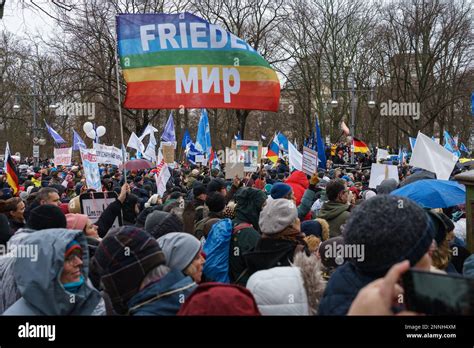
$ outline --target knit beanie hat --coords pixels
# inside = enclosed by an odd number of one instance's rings
[[[281,199],[276,199],[268,200],[267,203],[260,214],[259,223],[260,231],[265,234],[274,234],[278,233],[282,231],[287,227],[291,225],[297,219],[298,215],[296,206],[292,200],[280,198]]]
[[[83,214],[68,214],[66,215],[67,225],[67,229],[76,230],[84,230],[89,220],[88,216]]]
[[[208,282],[199,285],[196,289],[186,300],[177,315],[180,316],[259,316],[261,315],[255,300],[251,292],[247,289],[241,286],[230,284]]]
[[[290,193],[292,189],[290,185],[283,183],[278,182],[272,186],[270,193],[272,198],[274,199],[278,199],[283,197]]]
[[[206,204],[209,209],[210,212],[214,212],[217,213],[222,212],[225,208],[226,204],[224,196],[218,192],[212,192],[210,193],[209,193],[206,199]]]
[[[55,205],[41,205],[31,210],[27,223],[28,227],[34,230],[39,230],[55,228],[67,228],[67,221],[65,216],[59,207]]]
[[[155,211],[148,216],[145,225],[145,230],[147,231],[156,239],[168,233],[172,232],[176,232],[183,231],[183,223],[181,219],[176,215],[172,213],[161,211]]]
[[[207,193],[210,194],[211,192],[215,192],[219,191],[224,188],[226,188],[226,184],[224,180],[219,178],[215,178],[210,181],[207,186]]]
[[[165,256],[167,266],[172,269],[183,271],[190,265],[201,250],[201,244],[199,240],[191,234],[183,232],[173,232],[158,238],[158,242]]]
[[[165,264],[165,256],[155,239],[148,233],[141,229],[131,226],[124,226],[110,230],[102,241],[99,246],[92,261],[96,272],[98,272],[105,291],[109,296],[115,311],[119,314],[125,314],[128,310],[127,304],[132,297],[138,292],[141,284],[146,275],[157,266]]]
[[[199,183],[193,185],[193,194],[194,198],[197,198],[199,195],[207,193],[206,188],[203,184]]]
[[[428,250],[434,237],[434,226],[423,209],[414,202],[408,198],[383,194],[363,202],[352,212],[345,226],[344,236],[345,244],[363,247],[363,255],[350,259],[356,268],[374,276],[380,276],[386,273],[388,269],[396,263],[408,259],[412,267],[419,261]]]

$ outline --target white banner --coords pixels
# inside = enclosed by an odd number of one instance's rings
[[[99,168],[97,161],[97,157],[94,149],[88,149],[80,148],[81,157],[83,164],[83,168],[87,186],[89,189],[93,189],[97,191],[97,192],[101,192],[102,190]]]
[[[97,163],[102,164],[110,164],[118,166],[122,164],[123,160],[122,156],[122,152],[120,149],[113,146],[109,146],[101,144],[94,143],[94,148],[96,155]]]
[[[55,148],[54,151],[54,163],[56,166],[63,165],[61,166],[66,166],[71,165],[72,150],[72,146],[68,148]]]

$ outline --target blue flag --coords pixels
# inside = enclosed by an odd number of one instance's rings
[[[48,132],[51,136],[57,145],[58,144],[66,143],[66,142],[53,128],[48,125],[46,121],[44,121],[47,128]]]
[[[241,138],[240,131],[236,134],[238,135],[234,135],[234,139],[237,140],[241,140]]]
[[[474,117],[474,91],[471,96],[471,112]]]
[[[409,137],[409,140],[412,152],[414,150],[416,141],[416,138]]]
[[[170,113],[169,117],[165,126],[161,139],[166,142],[176,142],[176,138],[175,131],[174,123],[172,113]]]
[[[319,126],[318,118],[316,116],[316,125],[315,123],[316,128],[317,148],[319,164],[318,167],[324,169],[326,169],[326,159],[325,148],[323,140],[321,136],[321,134]]]
[[[79,150],[82,146],[82,148],[86,148],[86,145],[83,140],[77,132],[73,129],[73,143],[72,150]]]
[[[209,157],[211,149],[211,145],[210,130],[208,116],[206,109],[202,109],[201,115],[199,123],[195,146],[200,151],[205,154]]]
[[[460,152],[454,140],[447,131],[444,131],[444,137],[445,143],[444,147],[449,151],[454,154],[455,154],[459,157],[461,156]]]
[[[195,160],[195,156],[198,155],[203,155],[203,153],[198,150],[195,145],[194,142],[191,141],[187,144],[186,149],[186,157],[189,162],[193,164],[196,164]]]
[[[181,146],[182,148],[186,148],[188,144],[188,143],[192,142],[192,140],[189,132],[186,128],[184,135]]]
[[[470,152],[468,148],[462,143],[461,142],[460,147],[459,149],[464,152],[467,153],[469,153]]]
[[[279,144],[281,149],[287,152],[288,152],[288,140],[285,135],[279,132],[277,136]]]

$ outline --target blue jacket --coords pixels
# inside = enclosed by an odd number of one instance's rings
[[[172,270],[158,281],[151,283],[131,298],[128,304],[129,308],[129,314],[135,316],[175,316],[188,296],[194,291],[197,286],[190,276],[185,276],[181,271],[176,270]]]
[[[338,268],[331,276],[328,282],[319,307],[318,314],[321,315],[346,315],[353,301],[361,289],[376,278],[362,273],[355,268],[350,262],[348,262]]]

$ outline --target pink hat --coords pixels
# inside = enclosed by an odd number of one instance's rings
[[[67,229],[80,230],[84,230],[89,220],[88,216],[83,214],[66,214],[67,225]]]

